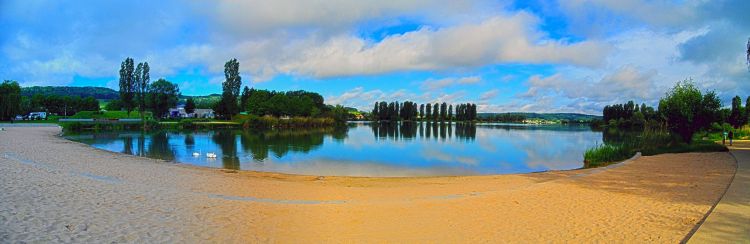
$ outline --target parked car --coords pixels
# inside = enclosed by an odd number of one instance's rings
[[[31,120],[42,120],[47,118],[47,113],[45,112],[31,112],[30,114],[29,112],[28,119]]]

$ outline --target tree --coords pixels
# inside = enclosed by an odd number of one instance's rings
[[[138,64],[134,75],[134,82],[133,86],[134,88],[134,92],[135,102],[138,108],[141,120],[143,124],[144,129],[146,125],[145,117],[146,103],[149,89],[150,77],[150,69],[148,63],[144,62]]]
[[[659,103],[659,111],[665,120],[670,131],[679,135],[684,142],[690,143],[695,132],[706,127],[720,118],[720,113],[721,103],[714,92],[707,92],[704,96],[695,86],[692,80],[685,80],[677,83],[666,95]]]
[[[122,106],[127,112],[128,116],[135,106],[134,95],[135,90],[134,79],[134,63],[133,59],[128,57],[121,63],[119,83],[119,87],[120,99]]]
[[[733,127],[738,128],[742,125],[744,124],[744,118],[746,117],[743,111],[742,102],[741,98],[739,96],[735,96],[732,100],[731,114],[728,121]]]
[[[247,111],[248,102],[250,95],[250,89],[246,86],[245,86],[242,92],[240,99],[240,111]]]
[[[192,97],[188,97],[190,98],[187,98],[186,103],[184,108],[186,113],[189,114],[193,113],[195,110],[196,106],[193,98]]]
[[[425,117],[425,104],[421,104],[419,108],[419,117],[422,119],[426,118]]]
[[[432,105],[429,103],[427,103],[426,106],[426,115],[425,119],[428,120],[430,120],[432,117]]]
[[[451,105],[453,104],[449,105],[448,112],[448,120],[452,120],[453,116],[453,105]]]
[[[14,81],[5,80],[0,86],[0,120],[4,120],[13,119],[21,110],[21,89],[18,83]]]
[[[108,102],[105,107],[105,110],[110,111],[119,111],[123,109],[122,104],[120,100],[119,99],[115,99]],[[32,105],[33,103],[33,97],[32,99]]]
[[[339,124],[341,124],[345,123],[348,117],[348,111],[344,107],[340,105],[336,105],[331,111],[332,116],[335,122]]]
[[[444,101],[440,106],[440,120],[443,121],[446,119],[447,115],[447,105]]]
[[[231,119],[231,117],[239,112],[237,101],[239,95],[241,84],[241,77],[239,73],[239,62],[235,59],[231,59],[225,63],[224,70],[225,76],[225,80],[222,84],[223,91],[222,93],[222,97],[215,112],[222,117],[227,119]]]
[[[380,120],[379,119],[379,103],[377,102],[376,101],[373,109],[371,113],[372,115],[372,119],[376,121]]]
[[[440,115],[439,106],[438,102],[437,104],[436,102],[433,106],[433,115],[432,119],[435,121],[437,121]]]
[[[162,118],[169,110],[169,108],[175,107],[177,103],[179,94],[179,89],[177,85],[170,82],[164,79],[160,79],[155,82],[151,84],[149,89],[150,93],[149,96],[150,106],[152,109],[155,118]]]
[[[750,69],[750,38],[748,38],[746,54],[746,59],[749,71]]]

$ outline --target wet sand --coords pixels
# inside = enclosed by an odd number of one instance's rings
[[[724,192],[735,170],[735,162],[729,153],[700,153],[672,154],[644,157],[609,168],[512,175],[412,178],[371,178],[303,176],[202,168],[103,151],[58,137],[60,128],[18,128],[0,132],[0,242],[297,242],[563,242],[679,242],[689,233]]]

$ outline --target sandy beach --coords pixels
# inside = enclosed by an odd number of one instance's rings
[[[413,178],[371,178],[303,176],[202,168],[103,151],[59,137],[60,129],[56,127],[34,128],[11,127],[0,133],[0,243],[29,242],[132,242],[139,243],[162,242],[295,242],[630,242],[676,243],[681,241],[696,225],[721,196],[735,171],[735,161],[729,153],[698,153],[672,154],[644,157],[608,168],[511,175]]]

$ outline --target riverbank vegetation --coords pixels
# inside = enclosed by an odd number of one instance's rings
[[[700,135],[700,131],[710,130],[716,125],[723,122],[721,107],[721,102],[713,91],[700,92],[690,80],[685,80],[676,84],[659,102],[659,109],[655,110],[645,105],[638,106],[631,102],[604,107],[604,118],[609,119],[608,128],[615,130],[626,125],[630,127],[637,126],[643,131],[624,141],[597,146],[586,151],[584,155],[585,167],[596,167],[629,158],[639,151],[646,155],[652,155],[664,153],[685,152],[727,151],[725,146],[700,138],[694,140],[695,135]]]
[[[298,128],[315,128],[340,125],[348,119],[364,116],[357,113],[351,114],[350,109],[339,106],[326,105],[322,96],[317,93],[299,90],[285,92],[253,89],[246,86],[240,94],[241,77],[239,71],[239,63],[235,58],[225,63],[225,80],[222,84],[222,94],[196,97],[183,97],[177,84],[162,78],[150,83],[150,68],[147,62],[137,63],[131,58],[127,58],[120,64],[119,79],[119,90],[116,94],[112,89],[100,89],[88,88],[71,90],[82,94],[94,93],[107,95],[105,109],[101,110],[99,100],[93,97],[59,96],[57,92],[70,90],[51,87],[34,87],[24,90],[14,81],[5,81],[0,86],[0,120],[9,120],[20,114],[26,114],[32,111],[46,112],[51,119],[46,122],[57,122],[57,118],[90,119],[95,120],[60,123],[65,129],[102,129],[132,127],[133,121],[125,121],[123,126],[116,125],[115,119],[130,119],[139,118],[142,129],[183,127],[188,128],[202,127],[265,128],[281,129]],[[179,110],[176,116],[170,109],[176,109],[178,104],[183,104],[184,114],[191,114],[197,109],[213,109],[206,118],[186,118]],[[29,97],[21,95],[23,91],[33,95]],[[203,116],[208,112],[202,111]],[[110,97],[114,94],[116,98]]]
[[[463,104],[456,104],[454,115],[454,105],[445,103],[436,103],[418,104],[414,102],[408,101],[401,103],[397,101],[391,102],[380,101],[375,103],[370,115],[370,119],[374,121],[388,121],[392,122],[399,121],[473,121],[477,119],[476,104],[467,103]]]

